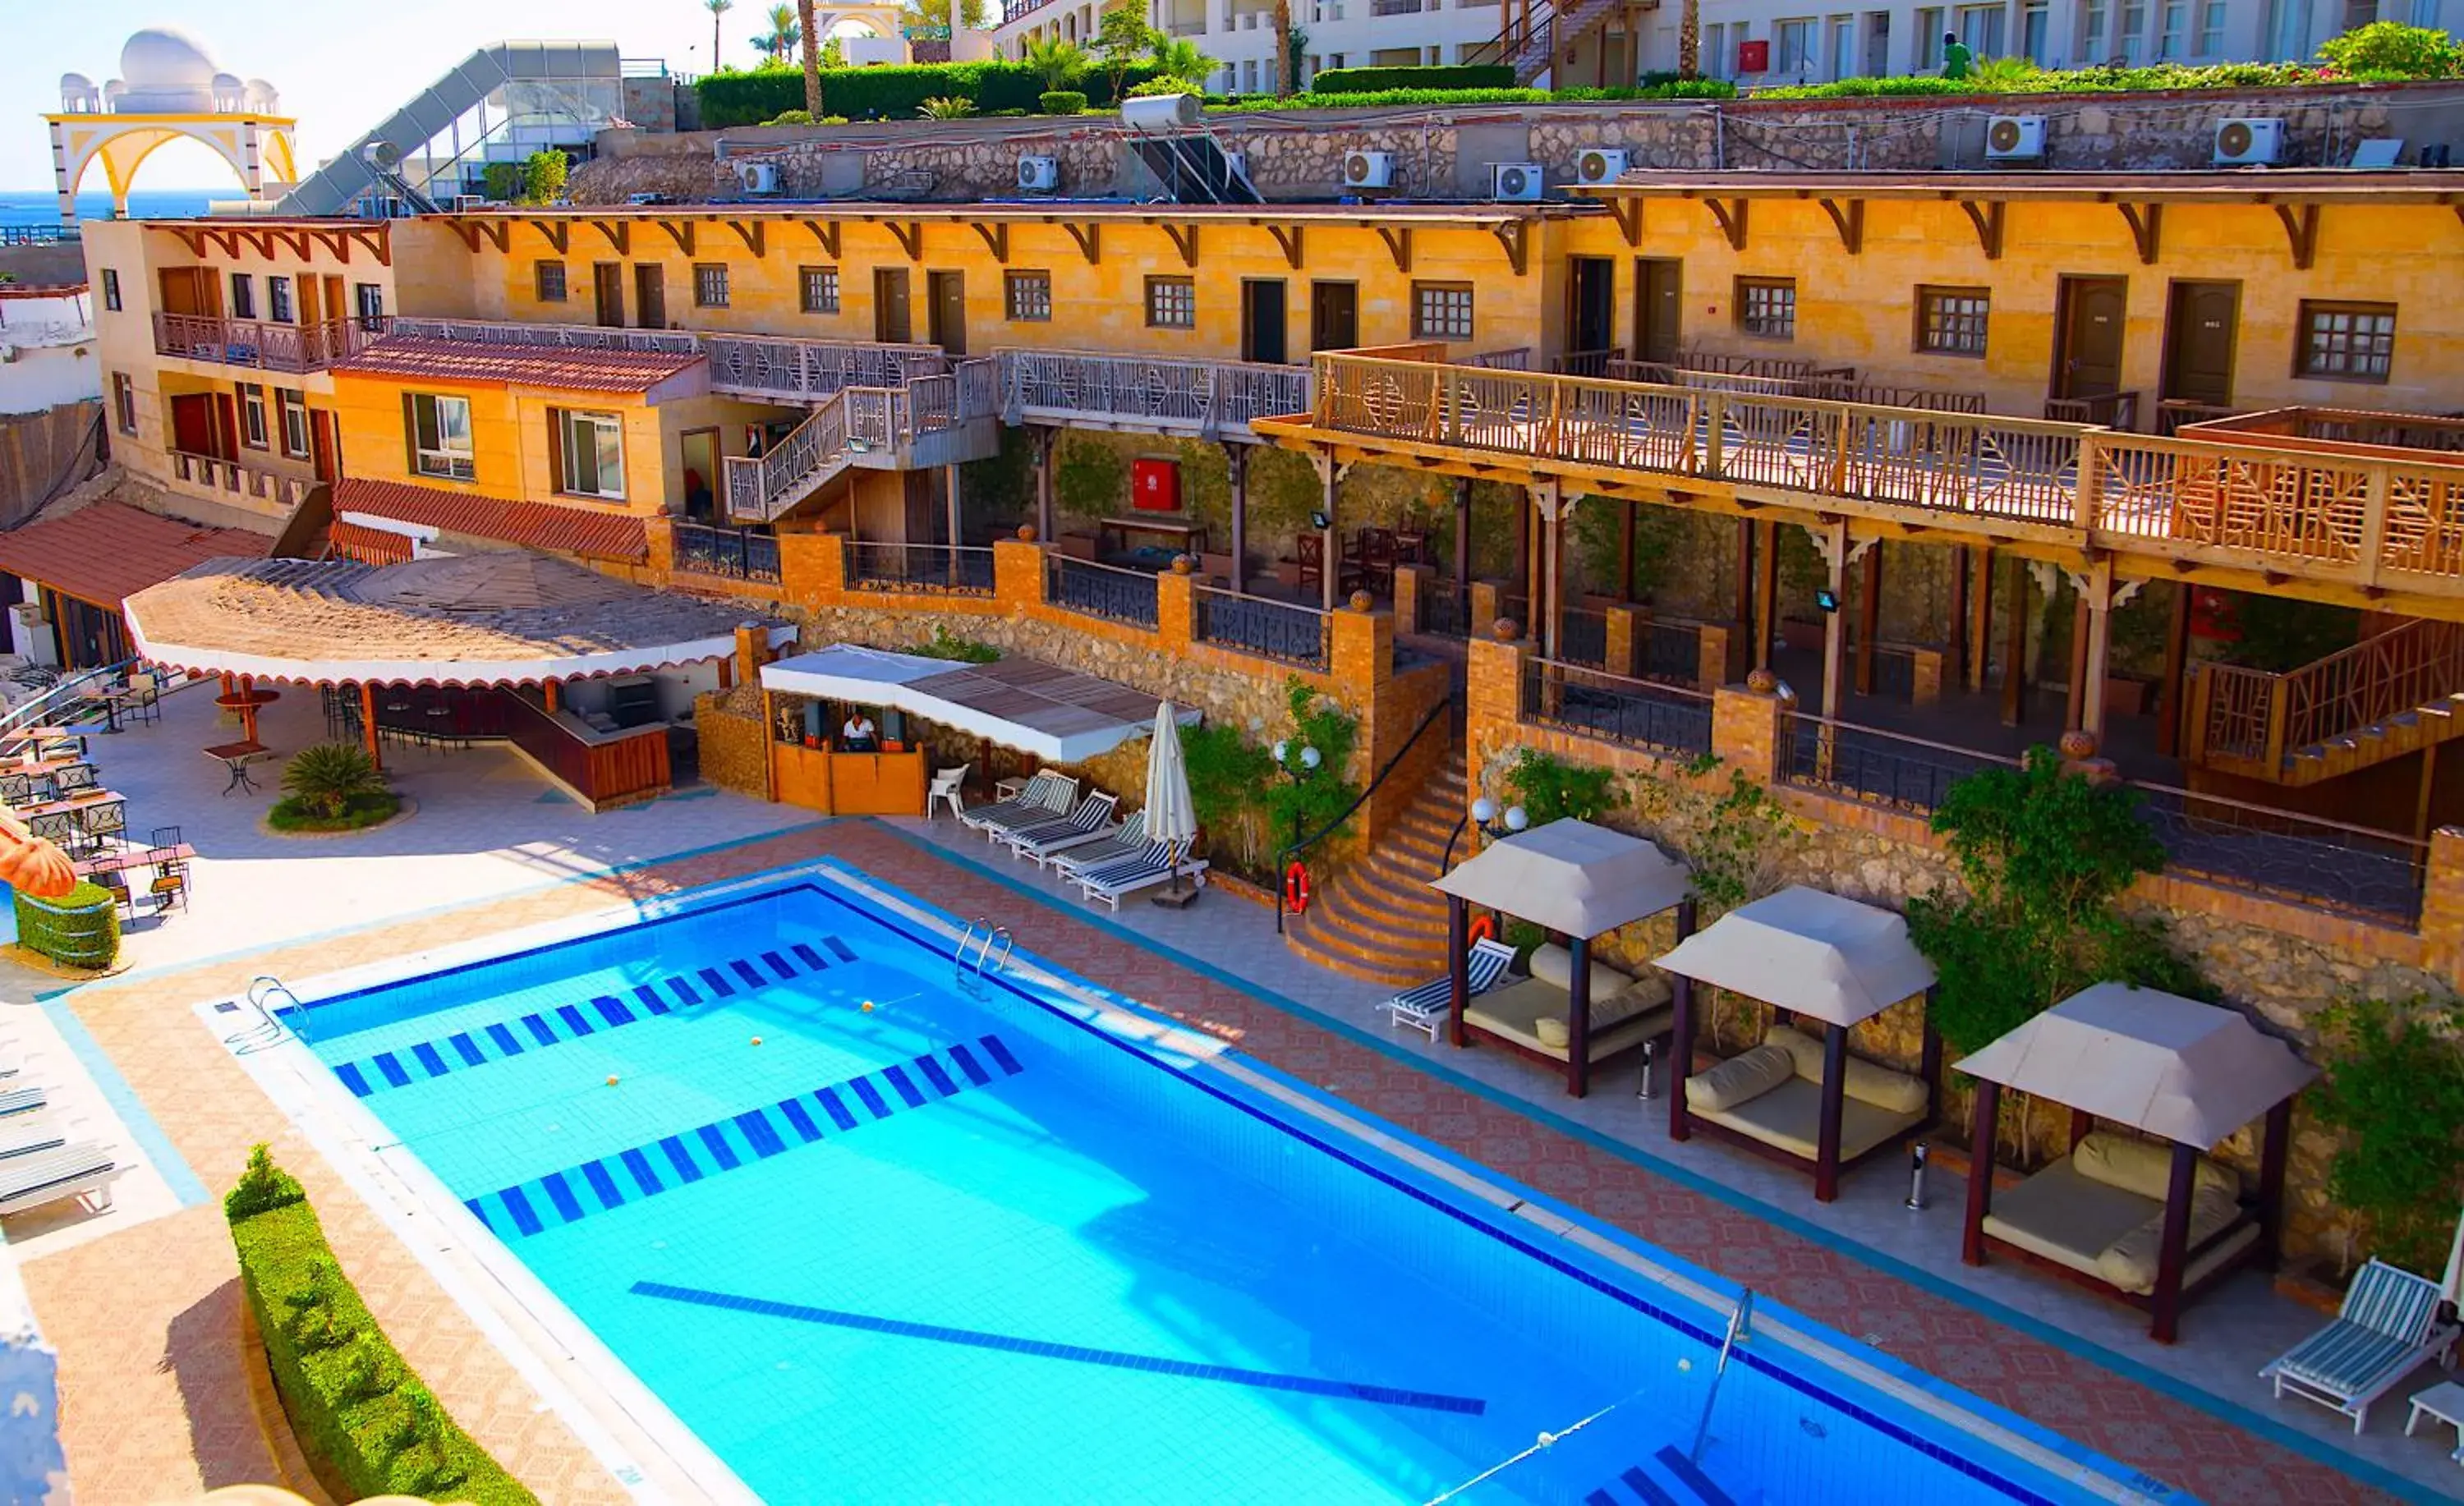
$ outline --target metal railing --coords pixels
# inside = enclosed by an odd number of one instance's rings
[[[1928,814],[1937,808],[1951,784],[1989,766],[2015,767],[2019,760],[1800,712],[1792,714],[1784,724],[1776,774],[1782,783],[1816,789],[1911,813]]]
[[[710,362],[710,379],[714,389],[815,403],[849,386],[898,387],[920,378],[942,375],[951,368],[943,350],[935,345],[849,342],[718,335],[694,336]]]
[[[1154,574],[1054,554],[1046,556],[1045,597],[1047,603],[1077,613],[1151,629],[1158,625],[1158,581]]]
[[[154,344],[159,355],[288,374],[319,372],[356,353],[371,338],[358,320],[345,318],[301,323],[231,319],[213,316],[158,313],[154,316]]]
[[[994,555],[990,547],[920,543],[849,542],[846,543],[846,585],[848,590],[883,592],[927,591],[989,597],[994,591]]]
[[[2141,395],[2134,390],[2079,397],[2047,399],[2043,406],[2043,416],[2051,420],[2126,430],[2137,428]]]
[[[172,480],[206,492],[253,498],[287,511],[296,508],[316,481],[213,457],[175,449],[168,451]]]
[[[1501,370],[1529,370],[1535,354],[1530,346],[1518,346],[1476,354],[1465,359],[1463,364],[1481,369]]]
[[[673,525],[675,562],[677,569],[736,579],[772,583],[782,579],[778,538],[770,532],[745,528],[730,528],[680,522]]]
[[[1452,578],[1426,577],[1419,584],[1416,596],[1418,615],[1417,632],[1426,635],[1460,639],[1468,637],[1470,626],[1470,602],[1468,590],[1460,590]]]
[[[1251,419],[1309,412],[1311,404],[1311,370],[1305,366],[1118,356],[1094,352],[1006,349],[998,352],[1002,411],[1016,423],[1031,417],[1096,417],[1116,422],[1131,421],[1204,435],[1245,430]]]
[[[1712,698],[1705,692],[1610,674],[1595,669],[1533,657],[1526,661],[1521,690],[1522,718],[1665,753],[1692,756],[1711,750]]]
[[[391,316],[380,320],[384,334],[481,345],[612,350],[679,354],[700,354],[702,337],[688,332],[585,325],[490,321]]]
[[[1331,661],[1331,615],[1319,609],[1201,585],[1195,587],[1195,640],[1323,671]]]
[[[1458,701],[1452,689],[1432,706],[1384,768],[1378,771],[1345,809],[1314,833],[1299,837],[1280,853],[1274,866],[1278,874],[1286,871],[1303,853],[1341,828],[1362,807],[1390,777],[1432,727],[1450,719]],[[1283,933],[1287,907],[1284,885],[1276,884],[1278,934]]]
[[[1915,699],[1917,676],[1916,670],[1918,650],[1913,645],[1878,643],[1873,645],[1873,670],[1870,694],[1912,703]]]
[[[1637,667],[1642,678],[1697,687],[1701,678],[1701,628],[1699,624],[1653,618],[1637,621]]]
[[[2164,786],[2132,781],[2141,798],[2138,813],[2167,851],[2168,871],[2226,885],[2414,926],[2419,922],[2428,869],[2428,843],[2404,836]]]
[[[1563,353],[1550,360],[1549,369],[1551,373],[1587,377],[1606,377],[1612,375],[1615,368],[1626,365],[1626,352],[1622,346]]]
[[[1560,662],[1599,669],[1607,667],[1608,650],[1607,616],[1603,611],[1582,608],[1567,607],[1561,609],[1555,651]]]
[[[729,516],[751,521],[771,521],[826,479],[829,469],[846,457],[848,448],[847,394],[839,393],[814,410],[810,416],[759,457],[722,457],[722,468]]]

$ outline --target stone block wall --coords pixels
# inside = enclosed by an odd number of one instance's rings
[[[715,785],[765,800],[769,798],[769,735],[761,718],[760,693],[757,686],[739,685],[729,691],[704,694],[696,699],[695,713],[701,777]]]

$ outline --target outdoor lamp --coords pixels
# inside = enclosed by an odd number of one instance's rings
[[[1509,832],[1520,833],[1529,826],[1529,815],[1521,805],[1509,806],[1505,815],[1505,821]]]
[[[1272,746],[1271,754],[1274,761],[1280,766],[1286,762],[1288,747],[1287,740],[1278,739]]]
[[[1300,753],[1300,761],[1307,770],[1315,771],[1322,763],[1322,753],[1312,746],[1304,746]]]
[[[1471,808],[1473,822],[1485,829],[1498,816],[1498,809],[1493,799],[1484,796],[1475,799]]]

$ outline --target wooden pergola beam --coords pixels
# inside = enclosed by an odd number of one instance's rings
[[[2315,203],[2297,207],[2277,203],[2273,207],[2285,231],[2295,270],[2310,271],[2315,258],[2321,207]],[[2458,220],[2464,220],[2464,206],[2457,206]]]
[[[839,222],[806,219],[802,222],[813,234],[817,242],[826,254],[835,260],[841,256],[842,230]]]
[[[1298,224],[1287,226],[1269,224],[1265,227],[1283,251],[1289,269],[1298,272],[1303,264],[1305,227]]]

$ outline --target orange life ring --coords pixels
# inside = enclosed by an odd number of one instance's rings
[[[1306,914],[1311,895],[1308,872],[1302,862],[1296,859],[1288,866],[1285,876],[1284,896],[1287,912],[1296,915]]]
[[[1473,918],[1466,931],[1466,944],[1491,940],[1495,937],[1496,928],[1493,917],[1485,912]]]

